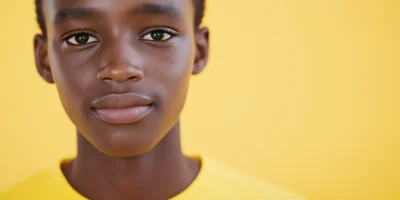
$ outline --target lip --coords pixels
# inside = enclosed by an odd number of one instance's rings
[[[110,94],[95,100],[92,104],[92,109],[96,117],[108,123],[115,124],[125,124],[134,123],[139,121],[149,114],[152,110],[153,106],[151,99],[142,95],[134,93],[125,93],[123,94]]]

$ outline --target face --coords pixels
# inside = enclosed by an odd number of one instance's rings
[[[39,35],[35,36],[35,49],[36,65],[41,76],[50,83],[55,83],[65,111],[78,130],[95,148],[108,155],[120,157],[134,156],[149,151],[161,141],[171,128],[177,123],[186,98],[190,75],[200,73],[206,64],[208,56],[208,28],[196,29],[194,25],[194,5],[192,0],[120,0],[116,1],[104,0],[44,0],[43,5],[47,30],[47,39]]]

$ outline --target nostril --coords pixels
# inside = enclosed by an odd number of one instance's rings
[[[113,82],[124,83],[128,81],[131,82],[140,82],[143,77],[143,72],[139,69],[135,69],[132,67],[127,68],[127,67],[121,68],[123,67],[107,67],[100,71],[97,75],[97,79],[104,82]]]
[[[113,81],[111,80],[113,79],[109,78],[106,77],[101,79],[106,82]]]
[[[130,81],[138,82],[139,80],[139,78],[137,77],[130,77],[126,80],[128,81],[132,80]]]

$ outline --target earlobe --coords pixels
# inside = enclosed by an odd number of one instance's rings
[[[205,28],[202,28],[196,32],[196,49],[194,65],[192,73],[194,75],[201,73],[204,69],[205,68],[208,61],[209,53],[209,31],[207,27],[203,27]]]
[[[54,81],[49,62],[47,44],[47,40],[41,35],[36,35],[34,38],[34,44],[35,62],[37,70],[40,75],[46,82],[50,83],[54,83]]]

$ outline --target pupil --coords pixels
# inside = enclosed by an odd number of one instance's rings
[[[156,32],[152,32],[151,35],[151,36],[153,40],[158,40],[158,41],[163,39],[164,37],[164,33],[160,31],[154,31]]]
[[[84,44],[88,42],[89,40],[89,36],[86,34],[80,34],[75,37],[75,38],[77,42],[77,43],[82,44]]]

